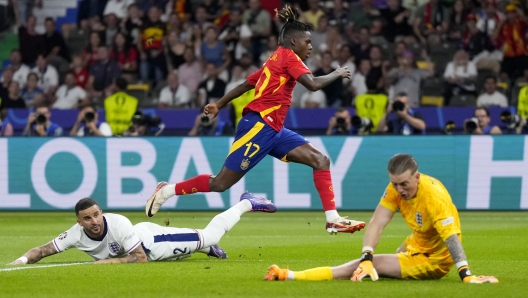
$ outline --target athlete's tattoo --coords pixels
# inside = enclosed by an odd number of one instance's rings
[[[447,238],[445,242],[448,249],[454,262],[456,263],[467,260],[464,250],[460,241],[457,235],[456,234]]]
[[[52,242],[51,242],[47,244],[33,249],[28,252],[29,256],[28,257],[28,263],[35,263],[39,261],[43,258],[57,253],[57,251],[54,246]]]

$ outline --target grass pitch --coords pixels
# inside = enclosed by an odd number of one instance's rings
[[[323,212],[280,212],[273,214],[256,213],[243,215],[241,221],[221,240],[220,245],[228,253],[229,259],[223,260],[213,259],[201,254],[176,262],[163,262],[140,264],[120,264],[98,265],[88,264],[68,265],[74,262],[88,262],[92,259],[84,253],[74,249],[46,258],[34,265],[25,265],[28,269],[5,271],[16,267],[4,265],[19,257],[31,248],[46,243],[75,223],[74,212],[55,212],[15,213],[2,212],[0,216],[0,239],[3,247],[0,256],[0,297],[217,297],[429,297],[528,297],[528,262],[526,255],[528,244],[528,214],[524,212],[464,212],[460,213],[463,235],[463,243],[472,272],[477,275],[494,275],[501,283],[476,285],[463,284],[454,269],[442,280],[430,281],[406,281],[381,279],[377,282],[352,283],[346,280],[319,282],[265,282],[263,278],[269,265],[289,266],[292,270],[301,270],[320,266],[337,265],[359,257],[364,233],[329,235],[324,230]],[[170,226],[197,228],[204,228],[216,213],[210,212],[161,212],[151,221],[163,225],[166,219],[170,219]],[[392,253],[411,231],[397,213],[384,232],[376,253]],[[368,221],[373,212],[341,212],[355,219]],[[140,212],[123,212],[134,224],[148,219]]]

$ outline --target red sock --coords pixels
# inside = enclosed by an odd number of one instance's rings
[[[202,174],[189,179],[182,182],[176,183],[175,190],[176,195],[185,195],[200,192],[210,192],[209,180],[211,176],[210,174]]]
[[[324,211],[331,210],[336,210],[335,200],[332,183],[330,171],[328,170],[314,170],[313,173],[314,183],[319,194],[321,199]]]

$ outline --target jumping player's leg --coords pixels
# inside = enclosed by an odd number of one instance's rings
[[[301,271],[293,271],[286,269],[282,269],[275,265],[273,265],[268,268],[268,272],[265,278],[267,280],[305,280],[314,281],[346,279],[350,279],[357,268],[360,260],[357,259],[335,267],[319,267]],[[398,255],[394,254],[382,254],[380,255],[376,255],[373,261],[374,267],[377,271],[378,275],[391,278],[402,279],[400,263],[399,264]]]
[[[340,217],[336,209],[333,187],[330,170],[330,161],[328,157],[323,154],[312,145],[313,144],[303,144],[294,148],[286,154],[286,159],[289,161],[304,164],[313,168],[313,177],[316,188],[320,196],[327,220],[327,230],[329,233],[344,232],[348,232],[352,233],[365,227],[365,222],[344,219],[343,217]]]

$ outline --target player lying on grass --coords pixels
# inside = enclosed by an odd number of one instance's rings
[[[441,182],[434,178],[418,172],[418,165],[412,156],[407,154],[399,154],[392,157],[388,164],[388,169],[390,181],[380,202],[375,211],[364,236],[362,255],[360,259],[352,261],[336,267],[321,267],[298,272],[282,269],[275,264],[268,268],[265,280],[314,280],[349,279],[353,281],[361,281],[367,274],[374,281],[378,280],[378,275],[391,278],[402,279],[439,279],[446,275],[455,264],[463,283],[498,283],[497,279],[492,276],[475,276],[471,274],[465,253],[461,243],[460,223],[457,210],[448,192]],[[383,230],[398,209],[413,232],[397,250],[395,254],[386,254],[374,255],[374,250],[379,242]]]
[[[200,252],[216,258],[227,258],[226,253],[217,245],[223,235],[233,227],[239,220],[242,214],[249,211],[275,212],[276,208],[274,204],[264,198],[257,198],[249,193],[244,193],[238,203],[231,208],[213,218],[206,228],[201,230],[184,228],[165,227],[149,222],[142,222],[133,226],[128,218],[121,215],[109,213],[103,214],[96,201],[89,198],[82,199],[76,204],[75,209],[78,223],[47,244],[32,249],[16,260],[9,264],[12,265],[36,263],[43,258],[66,250],[73,247],[83,251],[92,256],[97,263],[129,263],[168,260],[176,260],[189,257],[195,252]]]
[[[328,75],[315,77],[302,61],[308,58],[312,51],[311,38],[312,26],[298,21],[296,12],[287,5],[281,12],[277,12],[277,17],[285,23],[279,35],[279,47],[269,58],[258,71],[248,76],[247,80],[229,92],[217,102],[206,105],[204,109],[204,116],[214,118],[228,103],[251,89],[255,89],[255,99],[244,108],[243,116],[238,125],[234,142],[222,168],[217,175],[203,174],[175,184],[159,183],[154,194],[147,202],[146,213],[148,217],[154,216],[160,208],[170,197],[202,192],[223,192],[235,184],[268,154],[283,161],[289,161],[304,164],[313,169],[313,180],[320,197],[326,217],[326,230],[332,234],[339,232],[353,233],[365,227],[365,223],[361,221],[349,220],[337,213],[330,171],[330,159],[324,155],[299,134],[283,127],[291,102],[293,89],[297,81],[311,91],[320,90],[339,78],[350,78],[350,71],[345,67],[339,67]]]

